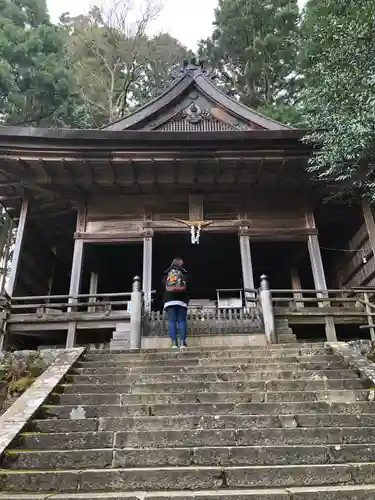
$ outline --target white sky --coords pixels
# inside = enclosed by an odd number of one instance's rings
[[[161,15],[157,22],[156,31],[170,32],[169,33],[187,47],[195,50],[198,40],[208,37],[211,33],[214,13],[214,9],[217,4],[217,0],[163,0],[164,7]],[[91,4],[100,4],[100,1],[90,0],[47,0],[48,8],[53,21],[57,21],[60,15],[64,12],[69,12],[73,15],[76,15],[87,12]],[[299,0],[300,7],[305,4],[306,0]]]

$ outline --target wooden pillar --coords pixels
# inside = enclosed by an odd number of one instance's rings
[[[90,277],[89,291],[89,295],[96,295],[98,292],[98,273],[96,272],[91,272]],[[96,309],[95,305],[88,307],[88,312],[94,312],[97,310]],[[89,299],[89,303],[94,304],[96,303],[96,297],[90,297]]]
[[[317,295],[318,298],[328,298],[328,294],[326,281],[320,247],[318,237],[315,233],[308,236],[308,246],[315,289],[320,291]],[[326,336],[328,341],[337,341],[336,331],[333,316],[326,316],[325,321]],[[319,307],[329,307],[330,305],[329,301],[319,302]]]
[[[20,259],[24,236],[27,215],[29,207],[28,200],[24,200],[22,204],[18,226],[17,231],[16,240],[13,255],[8,284],[6,290],[8,295],[12,297],[14,293],[17,277],[18,276]]]
[[[299,273],[298,269],[296,265],[292,265],[290,271],[290,276],[293,293],[293,298],[294,298],[297,309],[303,308],[304,306],[304,302],[300,300],[303,299],[303,295],[300,290],[302,290],[301,282]]]
[[[250,237],[246,234],[240,234],[239,238],[240,242],[240,247],[241,259],[243,278],[243,285],[245,289],[249,289],[254,290],[255,287],[254,280],[252,262],[250,243]],[[249,293],[245,293],[246,298],[252,298],[253,294]]]
[[[81,281],[82,272],[83,256],[83,247],[84,243],[82,239],[75,239],[74,246],[73,260],[72,263],[70,284],[69,293],[69,303],[73,304],[77,303]],[[74,347],[75,343],[76,326],[76,322],[70,322],[68,326],[68,332],[66,344],[66,348],[70,348]],[[71,312],[77,310],[74,308],[68,308],[68,311]]]
[[[373,212],[370,203],[365,199],[363,199],[362,203],[362,207],[365,223],[369,238],[371,247],[371,248],[375,259],[375,222]]]
[[[83,259],[83,247],[84,243],[82,239],[76,239],[74,243],[74,249],[72,265],[71,274],[69,293],[69,297],[76,300],[79,293],[80,286],[81,282],[82,269]]]
[[[148,312],[151,310],[151,302],[152,280],[152,251],[153,243],[152,233],[143,239],[143,269],[142,290],[144,294],[144,298],[145,308]]]
[[[273,344],[277,343],[276,331],[274,311],[273,307],[272,296],[269,286],[268,278],[266,275],[262,275],[260,279],[260,290],[259,294],[261,307],[262,309],[264,325],[267,344]]]
[[[74,244],[74,248],[71,272],[69,294],[69,303],[73,304],[77,303],[81,282],[83,266],[83,257],[84,243],[82,239],[75,237]],[[74,321],[69,323],[66,344],[67,349],[75,346],[76,326],[76,322]],[[79,233],[83,231],[85,226],[86,213],[85,209],[79,209],[77,216],[76,232]],[[77,310],[74,308],[68,308],[68,313]],[[79,234],[75,235],[79,237]]]
[[[74,248],[70,279],[69,298],[69,303],[73,304],[77,302],[81,283],[83,263],[83,254],[84,244],[83,240],[79,238],[80,234],[85,230],[86,222],[86,207],[80,207],[77,213],[76,232],[74,242]],[[74,347],[75,343],[76,329],[76,322],[74,321],[69,323],[66,346],[68,348]],[[76,308],[68,308],[68,312],[76,311]]]
[[[9,268],[9,258],[10,250],[12,243],[12,234],[14,225],[12,219],[7,214],[6,218],[1,235],[1,241],[0,245],[1,251],[1,264],[2,268],[0,280],[0,293],[2,294],[5,289],[7,273]]]
[[[308,247],[313,276],[314,284],[316,290],[326,291],[327,289],[326,281],[323,264],[320,248],[318,237],[316,234],[308,236]]]

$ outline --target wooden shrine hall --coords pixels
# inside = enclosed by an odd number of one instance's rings
[[[3,340],[9,345],[68,345],[109,342],[128,328],[135,310],[140,310],[142,345],[150,346],[166,334],[162,308],[161,276],[174,257],[182,257],[188,270],[191,298],[189,317],[191,335],[199,336],[241,334],[262,336],[262,309],[258,291],[261,275],[267,275],[276,325],[283,325],[298,338],[372,335],[372,289],[375,277],[375,226],[372,208],[363,200],[343,200],[335,196],[335,187],[313,180],[306,171],[312,148],[302,142],[305,132],[285,126],[246,107],[222,92],[201,65],[192,60],[184,65],[180,75],[163,94],[128,116],[98,130],[80,130],[0,127],[0,198],[7,215],[0,241],[3,263],[5,268],[11,249],[12,260],[3,303]],[[131,304],[133,292],[139,292],[142,298],[141,309]]]

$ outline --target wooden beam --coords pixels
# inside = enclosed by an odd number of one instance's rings
[[[18,224],[15,246],[13,253],[13,255],[10,273],[8,284],[6,289],[8,296],[12,297],[14,292],[19,269],[20,258],[21,254],[24,236],[25,230],[26,220],[29,207],[29,203],[28,200],[24,200],[22,204],[19,223]]]
[[[151,311],[151,301],[152,279],[152,255],[153,237],[146,237],[143,241],[143,269],[142,288],[144,293],[145,305],[147,310]]]
[[[309,235],[308,240],[308,247],[315,288],[317,290],[327,290],[327,286],[321,253],[318,237],[317,235]]]
[[[203,197],[202,195],[190,195],[189,198],[189,219],[195,221],[203,221],[204,219]]]
[[[254,281],[252,261],[251,251],[250,246],[250,238],[246,235],[242,234],[239,236],[241,260],[243,277],[243,285],[245,289],[249,289],[254,290],[255,286]],[[245,294],[251,299],[251,294]]]
[[[142,242],[149,232],[149,230],[145,230],[140,232],[136,231],[129,231],[122,233],[112,233],[108,232],[104,233],[75,233],[74,236],[75,240],[79,239],[85,241],[93,243],[107,243],[136,242]]]
[[[4,265],[3,271],[1,277],[0,293],[2,294],[4,292],[6,283],[6,279],[10,263],[9,262],[9,257],[11,249],[13,232],[14,226],[14,222],[9,218],[11,222],[7,237],[5,244],[5,251],[3,257],[3,267]]]
[[[75,299],[79,293],[80,286],[81,280],[82,267],[83,257],[83,240],[79,239],[75,240],[72,264],[70,286],[69,291],[69,296]]]
[[[80,288],[83,265],[83,253],[84,243],[82,239],[75,239],[74,244],[73,260],[72,263],[69,293],[70,298],[69,303],[76,303]],[[66,348],[71,348],[75,346],[76,323],[72,321],[69,325],[66,343]],[[84,223],[85,219],[85,211],[80,211],[77,215],[77,223],[76,228],[78,232]],[[71,312],[71,308],[67,311]]]
[[[373,213],[372,208],[368,200],[364,199],[363,199],[362,203],[362,207],[365,223],[369,238],[373,254],[375,257],[375,222]]]
[[[91,272],[90,277],[89,291],[89,295],[96,295],[98,292],[98,280],[99,276],[97,272]],[[88,307],[88,312],[96,312],[96,308],[95,305]],[[97,303],[96,302],[96,297],[90,297],[89,299],[89,303],[93,304]]]
[[[309,252],[314,283],[316,290],[327,290],[327,286],[318,237],[317,235],[308,235],[308,248]],[[326,316],[325,321],[326,336],[328,341],[337,341],[336,331],[333,316]],[[328,293],[323,293],[321,294],[317,294],[318,298],[328,298]],[[326,301],[318,304],[322,307],[328,307],[330,302]]]
[[[293,298],[294,298],[297,309],[303,308],[304,306],[304,302],[299,299],[303,299],[303,294],[299,291],[302,290],[302,289],[299,271],[296,265],[292,265],[290,271],[290,275],[291,283],[293,291]]]

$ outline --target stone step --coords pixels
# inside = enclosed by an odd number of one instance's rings
[[[347,372],[350,370],[340,360],[336,359],[333,361],[318,361],[285,363],[259,364],[249,364],[246,362],[235,364],[194,365],[190,366],[180,365],[169,365],[165,362],[163,365],[149,366],[136,366],[118,365],[111,366],[111,364],[99,365],[96,363],[88,363],[78,362],[70,373],[75,373],[78,369],[80,373],[95,374],[107,373],[118,374],[130,374],[135,375],[140,374],[144,375],[178,373],[210,373],[225,372],[229,371],[233,373],[244,372],[268,372],[293,371],[297,372],[337,370]]]
[[[375,415],[367,413],[361,414],[323,413],[323,414],[277,415],[268,414],[260,415],[213,415],[193,416],[189,415],[181,416],[164,416],[109,417],[72,419],[55,419],[33,420],[28,426],[27,430],[31,432],[48,433],[81,432],[110,431],[114,432],[136,430],[154,431],[170,429],[188,430],[199,429],[230,429],[245,428],[250,429],[273,428],[291,428],[302,427],[306,428],[317,427],[370,427],[375,426]]]
[[[272,350],[297,349],[325,348],[325,342],[298,342],[296,343],[286,343],[274,344],[264,347],[257,345],[234,345],[229,347],[226,345],[220,345],[204,347],[190,347],[186,348],[186,352],[209,352],[218,351],[239,350],[252,351],[262,349]],[[171,347],[166,348],[153,348],[131,349],[130,354],[136,354],[171,353]],[[110,354],[123,354],[121,353],[129,354],[128,350],[118,351],[114,352],[109,349],[89,349],[85,352],[88,354],[101,354],[105,355]]]
[[[97,405],[84,405],[81,401],[73,405],[44,405],[38,413],[38,418],[69,419],[109,417],[120,418],[131,416],[187,416],[224,415],[297,415],[310,413],[314,415],[327,414],[339,414],[350,415],[375,414],[375,402],[369,401],[331,403],[326,401],[314,402],[248,403],[227,403],[205,404],[197,403],[138,405],[121,406],[117,401],[117,404]]]
[[[345,445],[296,445],[227,447],[221,446],[214,447],[176,448],[142,448],[84,450],[71,450],[25,451],[9,450],[5,454],[0,466],[11,469],[40,469],[44,470],[55,469],[71,469],[151,467],[222,466],[249,466],[300,465],[335,464],[375,462],[375,444]]]
[[[301,347],[277,349],[261,348],[251,350],[242,348],[234,348],[223,350],[208,350],[204,351],[187,349],[182,351],[170,349],[168,352],[139,353],[135,353],[127,351],[119,353],[115,352],[105,354],[102,352],[88,352],[82,357],[86,361],[104,361],[108,362],[117,361],[139,361],[168,360],[173,358],[182,359],[228,358],[232,358],[245,357],[249,358],[276,357],[285,357],[323,355],[323,356],[330,353],[323,347],[309,347],[307,348]]]
[[[307,401],[347,402],[367,401],[372,391],[364,390],[327,390],[325,391],[277,391],[261,392],[257,391],[249,392],[204,392],[168,393],[130,394],[113,393],[105,394],[101,393],[87,394],[55,394],[50,397],[51,404],[66,405],[129,405],[136,404],[141,405],[164,404],[199,403],[208,403],[212,404],[228,402],[232,403],[267,402],[309,402]]]
[[[64,394],[88,394],[103,393],[108,394],[112,393],[121,394],[145,394],[166,393],[177,394],[197,392],[208,392],[212,393],[221,392],[232,392],[275,391],[279,392],[284,391],[309,391],[342,390],[360,390],[365,388],[364,382],[359,379],[342,379],[334,380],[331,379],[327,380],[309,380],[285,381],[275,380],[261,381],[229,382],[224,381],[218,382],[174,382],[170,383],[166,382],[157,384],[138,383],[128,384],[106,384],[102,383],[92,384],[61,384],[59,387]]]
[[[205,372],[196,372],[188,373],[186,372],[154,374],[131,374],[130,370],[120,374],[113,374],[112,370],[108,368],[102,370],[78,368],[71,371],[66,378],[66,382],[81,384],[114,384],[121,383],[125,381],[131,383],[135,382],[146,383],[181,382],[224,382],[248,381],[289,380],[313,380],[336,379],[344,378],[347,379],[358,379],[357,375],[353,372],[348,370],[301,371],[295,371],[291,370],[283,371],[251,371],[245,372],[217,371],[209,373]]]
[[[25,450],[47,450],[51,449],[74,450],[139,447],[154,447],[158,448],[171,447],[229,446],[302,445],[327,444],[362,444],[375,443],[375,427],[318,427],[314,428],[282,428],[252,429],[250,433],[248,428],[242,429],[209,429],[142,431],[137,430],[114,432],[107,431],[95,432],[51,433],[23,433],[18,436],[13,447]]]
[[[375,497],[375,485],[346,485],[315,487],[289,487],[286,489],[275,488],[269,489],[225,489],[209,491],[157,491],[119,492],[93,493],[37,494],[29,493],[27,496],[15,494],[0,494],[0,500],[146,500],[150,499],[155,500],[230,500],[373,500]]]
[[[75,493],[78,489],[80,493],[93,491],[105,493],[119,491],[162,490],[170,492],[174,490],[210,490],[223,489],[227,495],[228,488],[267,488],[271,483],[274,488],[310,486],[331,486],[365,484],[371,484],[375,482],[375,463],[352,464],[310,465],[217,467],[192,466],[188,467],[144,468],[114,469],[96,469],[56,471],[31,471],[3,470],[0,474],[0,490],[3,494],[8,493],[32,493],[44,491],[49,492],[54,491]]]
[[[162,366],[166,365],[171,366],[205,366],[224,365],[244,364],[256,366],[261,365],[278,365],[282,366],[285,363],[326,363],[330,362],[337,363],[341,360],[337,356],[329,354],[322,355],[300,356],[270,357],[260,357],[254,358],[245,356],[232,358],[228,357],[210,358],[189,357],[179,356],[176,353],[176,356],[171,356],[167,359],[149,360],[145,359],[127,360],[123,358],[114,360],[110,358],[107,360],[87,361],[83,360],[78,363],[78,366],[91,367],[145,367]]]

